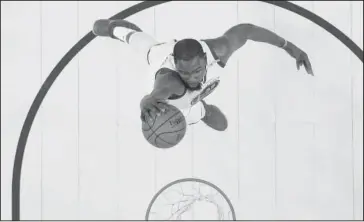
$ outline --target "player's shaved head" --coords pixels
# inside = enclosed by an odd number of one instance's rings
[[[197,40],[193,39],[182,39],[175,44],[173,51],[173,53],[175,60],[183,60],[188,61],[196,57],[196,56],[201,57],[203,57],[205,54],[203,50],[202,46]]]

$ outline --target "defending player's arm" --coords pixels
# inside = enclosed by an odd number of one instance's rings
[[[153,119],[153,116],[160,115],[160,112],[164,112],[166,108],[163,102],[169,98],[173,95],[182,95],[185,89],[183,84],[181,83],[179,79],[168,73],[156,76],[153,91],[147,95],[141,100],[140,107],[142,111],[142,115],[141,117],[143,121],[145,117],[146,118]]]
[[[256,42],[260,42],[269,44],[277,47],[282,48],[291,56],[296,60],[297,69],[299,69],[301,65],[305,66],[306,70],[309,74],[313,75],[312,67],[308,58],[307,54],[292,43],[288,41],[271,31],[266,29],[252,24],[242,23],[244,24],[239,24],[229,29],[221,36],[217,38],[208,40],[211,42],[222,61],[226,63],[233,53],[242,47],[249,40]]]

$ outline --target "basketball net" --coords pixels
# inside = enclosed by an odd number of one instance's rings
[[[230,202],[224,193],[219,188],[208,182],[196,179],[183,179],[185,180],[176,181],[166,186],[155,195],[148,209],[146,216],[146,220],[236,220],[234,210]]]

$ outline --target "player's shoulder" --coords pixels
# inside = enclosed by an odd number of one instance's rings
[[[162,67],[164,68],[161,68],[156,72],[155,79],[156,84],[161,85],[167,85],[171,87],[175,91],[174,93],[180,94],[184,93],[186,89],[177,71],[168,68]]]
[[[219,37],[211,39],[202,39],[199,41],[205,42],[208,47],[214,58],[214,59],[219,60],[219,64],[221,67],[225,67],[226,64],[229,57],[231,53],[230,52],[228,40],[223,36],[222,36],[220,37]]]
[[[159,69],[158,69],[155,75],[155,79],[164,79],[174,81],[179,80],[176,75],[178,75],[178,72],[169,68],[163,67]]]

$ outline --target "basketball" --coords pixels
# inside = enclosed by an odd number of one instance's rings
[[[178,109],[172,105],[166,104],[168,108],[159,116],[153,116],[154,119],[150,122],[147,118],[146,121],[142,121],[142,130],[144,137],[149,143],[157,148],[170,148],[176,145],[184,138],[186,131],[186,121],[184,116],[182,112]]]

